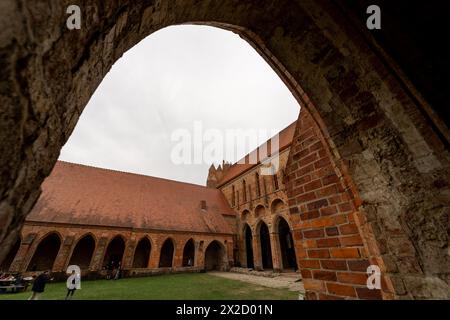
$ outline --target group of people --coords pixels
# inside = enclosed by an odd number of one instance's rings
[[[40,295],[45,291],[46,284],[54,279],[51,276],[51,272],[47,270],[37,276],[34,280],[32,288],[32,295],[27,300],[38,300]],[[68,277],[72,277],[68,284],[67,288],[67,292],[65,300],[69,300],[73,297],[74,293],[77,289],[80,289],[79,282],[77,278],[79,279],[80,275],[75,273],[75,271],[72,271],[72,274]]]
[[[17,273],[11,274],[13,273],[0,272],[0,281],[3,282],[7,282],[13,285],[18,286],[23,286],[25,289],[29,283],[27,282],[33,279],[31,277],[25,278],[23,278],[21,273]]]
[[[117,265],[114,261],[110,261],[106,266],[105,268],[107,272],[106,279],[111,280],[111,279],[116,280],[120,279],[122,276],[122,269],[121,262],[118,262]]]

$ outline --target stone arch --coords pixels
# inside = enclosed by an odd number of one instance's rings
[[[10,268],[19,250],[21,244],[22,238],[23,237],[19,237],[14,245],[11,249],[8,254],[3,261],[0,266],[0,271],[6,272],[9,271]]]
[[[87,233],[80,237],[77,242],[72,251],[68,265],[78,265],[81,270],[85,270],[89,269],[95,250],[97,242],[95,236],[91,233]]]
[[[276,238],[278,249],[279,247],[281,269],[291,269],[298,270],[297,261],[295,249],[294,241],[291,228],[287,220],[279,214],[276,218],[274,226],[276,231],[277,236]]]
[[[241,220],[243,221],[247,221],[251,215],[250,211],[247,209],[246,209],[242,211],[241,216]]]
[[[254,211],[255,213],[255,218],[263,217],[264,216],[266,212],[266,208],[262,205],[257,205]]]
[[[195,258],[195,243],[193,239],[194,238],[191,238],[185,243],[183,251],[183,259],[182,266],[185,267],[190,267],[194,266]]]
[[[244,245],[245,259],[246,265],[244,265],[248,268],[254,268],[254,263],[253,242],[253,238],[252,231],[250,227],[247,223],[245,223],[242,234],[243,234]]]
[[[26,269],[28,271],[39,271],[52,270],[55,261],[59,252],[62,243],[60,234],[57,232],[49,232],[40,239]]]
[[[272,249],[271,244],[270,233],[268,225],[266,224],[264,220],[260,220],[256,227],[256,233],[258,237],[259,246],[261,263],[261,267],[264,269],[273,269],[272,254]]]
[[[271,213],[274,214],[283,212],[283,214],[286,209],[287,211],[287,207],[283,200],[277,198],[272,201],[270,206],[271,210]]]
[[[143,236],[138,242],[134,251],[132,268],[148,268],[152,247],[151,241],[148,236]]]
[[[160,250],[160,254],[159,267],[162,268],[171,268],[173,265],[174,256],[175,252],[175,243],[173,239],[169,237],[163,243]]]
[[[205,266],[205,270],[220,270],[222,271],[227,270],[228,264],[226,253],[226,249],[224,245],[220,242],[216,240],[210,242],[205,251],[205,256],[204,260]]]
[[[85,19],[90,25],[76,33],[58,27],[64,15],[51,16],[38,6],[30,6],[27,13],[10,6],[4,14],[18,21],[27,21],[30,30],[41,30],[29,38],[26,30],[12,27],[3,35],[1,48],[21,47],[5,61],[4,78],[16,84],[2,96],[1,114],[17,114],[26,126],[17,126],[8,116],[0,120],[1,132],[8,133],[2,145],[8,152],[1,153],[0,181],[0,194],[5,195],[0,202],[8,222],[0,229],[0,261],[16,240],[24,220],[40,193],[39,186],[52,169],[61,148],[70,135],[86,103],[114,62],[141,39],[165,26],[187,23],[211,25],[236,32],[250,43],[274,69],[309,115],[307,121],[299,120],[302,128],[316,126],[322,138],[319,146],[308,146],[325,156],[317,161],[317,167],[329,161],[332,174],[320,178],[327,182],[333,181],[346,191],[310,206],[330,205],[321,211],[328,213],[341,210],[358,225],[358,247],[368,252],[357,258],[361,264],[375,263],[381,266],[387,285],[382,291],[385,298],[399,297],[396,289],[402,291],[403,282],[408,298],[429,297],[431,292],[448,292],[449,258],[445,243],[447,227],[442,221],[445,216],[446,198],[440,195],[448,193],[450,177],[447,124],[438,119],[434,112],[437,107],[428,103],[405,75],[401,73],[396,61],[380,48],[372,36],[365,37],[361,31],[339,3],[281,0],[274,6],[264,0],[237,6],[233,0],[190,2],[136,2],[124,5],[118,2],[105,2],[98,0],[92,3],[92,12],[100,12],[100,19]],[[301,154],[290,156],[286,186],[292,214],[299,214],[305,202],[297,203],[299,189],[297,180]],[[352,285],[351,297],[363,297],[363,286]],[[306,286],[310,300],[327,294]],[[308,220],[320,219],[315,210],[300,213]],[[299,236],[309,231],[304,222],[294,226]],[[328,227],[339,232],[336,216]],[[393,265],[409,265],[397,272]],[[66,12],[57,3],[54,12]],[[426,237],[430,229],[437,237]],[[37,152],[23,154],[30,147]],[[331,204],[336,198],[348,200]],[[423,290],[414,291],[419,282]],[[294,138],[293,151],[299,145]],[[17,43],[17,38],[24,38],[24,43]],[[16,72],[18,67],[23,68],[23,74]],[[389,241],[394,233],[397,241]],[[322,288],[326,288],[327,281],[322,281]],[[25,137],[22,127],[28,128]],[[352,248],[348,241],[343,246]],[[320,190],[322,195],[330,190]],[[356,257],[346,257],[350,262]]]
[[[123,261],[126,244],[126,238],[119,234],[112,238],[109,242],[106,248],[105,253],[103,259],[103,267],[108,269],[112,269],[117,268],[119,264],[123,266]]]

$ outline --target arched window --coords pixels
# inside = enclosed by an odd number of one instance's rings
[[[247,195],[246,186],[246,182],[247,181],[243,180],[243,202],[245,203],[247,200]]]

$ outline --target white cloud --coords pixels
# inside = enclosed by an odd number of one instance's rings
[[[181,128],[192,129],[194,121],[201,120],[205,129],[252,129],[281,130],[297,118],[300,107],[290,92],[270,67],[249,44],[231,32],[204,26],[174,26],[159,31],[149,36],[127,52],[114,65],[94,94],[85,109],[71,137],[63,148],[60,156],[62,160],[200,184],[205,184],[209,164],[195,165],[176,165],[171,162],[170,155],[173,144],[170,140],[171,131]]]

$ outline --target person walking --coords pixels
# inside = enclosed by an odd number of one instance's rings
[[[71,281],[67,283],[68,290],[66,295],[65,300],[68,300],[72,298],[76,290],[81,289],[80,282],[80,274],[75,272],[75,270],[72,270],[72,274],[68,278],[72,277]]]
[[[51,280],[49,271],[45,271],[39,275],[34,281],[32,288],[32,295],[30,296],[28,300],[38,300],[41,293],[43,293],[45,290],[46,283]]]

